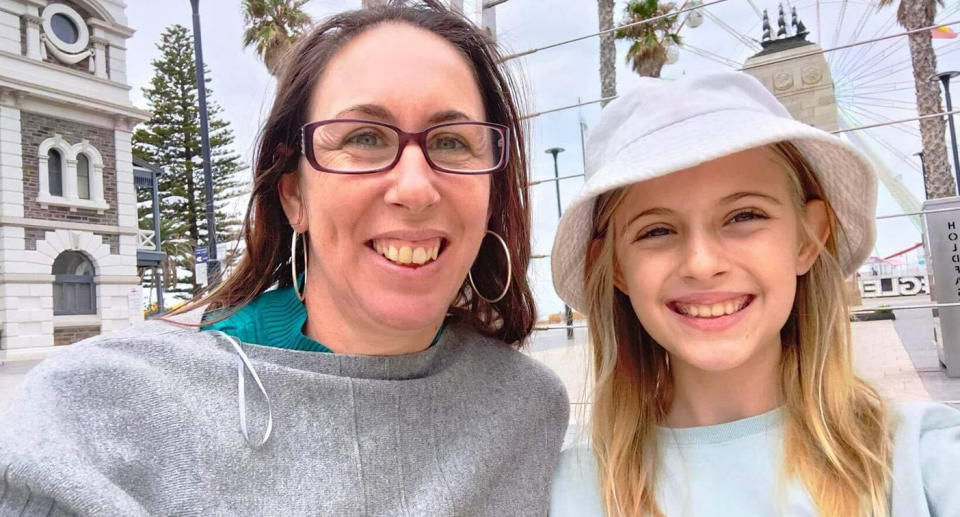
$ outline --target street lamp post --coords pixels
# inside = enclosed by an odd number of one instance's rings
[[[953,160],[956,179],[959,187],[960,185],[960,158],[958,158],[958,152],[953,113],[948,115],[948,123],[951,136]],[[943,83],[946,102],[947,111],[952,113],[952,104],[949,85],[952,78],[960,75],[960,71],[947,71],[934,75]]]
[[[545,153],[553,155],[556,194],[558,218],[562,216],[562,211],[559,188],[559,179],[557,155],[565,149],[558,147],[546,149]],[[573,339],[573,330],[572,325],[573,321],[571,308],[565,302],[564,307],[565,319],[567,328],[566,329],[567,339]]]
[[[924,152],[922,150],[914,154],[914,156],[918,156],[921,162],[923,182],[924,182],[924,193],[928,192],[927,185],[927,172],[925,164]]]
[[[204,172],[205,204],[207,223],[208,250],[207,271],[208,285],[213,286],[219,281],[219,262],[217,258],[217,248],[214,206],[214,195],[212,179],[209,136],[204,74],[199,13],[199,0],[190,0],[192,11],[193,30],[195,57],[196,81],[198,90],[200,123],[201,127],[202,155]]]

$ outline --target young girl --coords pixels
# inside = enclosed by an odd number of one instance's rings
[[[595,387],[592,402],[591,444],[566,451],[554,480],[552,515],[752,516],[756,515],[901,516],[960,515],[960,412],[932,403],[889,405],[853,371],[844,280],[855,272],[873,247],[876,182],[873,166],[855,149],[827,133],[796,121],[760,83],[746,74],[728,73],[670,82],[650,79],[606,108],[587,146],[587,183],[561,221],[553,251],[553,281],[562,299],[589,316]]]

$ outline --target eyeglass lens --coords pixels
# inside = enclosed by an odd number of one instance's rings
[[[375,170],[389,166],[399,154],[399,135],[392,128],[370,123],[350,121],[335,121],[315,127],[312,140],[314,158],[319,165],[327,169],[340,172],[361,172]],[[458,123],[431,128],[426,136],[426,148],[429,159],[435,166],[455,172],[485,172],[499,165],[502,153],[502,136],[498,130],[484,125],[468,123]]]

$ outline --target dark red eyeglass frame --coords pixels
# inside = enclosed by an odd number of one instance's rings
[[[478,175],[495,173],[504,169],[509,159],[509,140],[510,132],[509,127],[501,124],[475,121],[460,121],[443,123],[431,126],[418,133],[408,133],[397,127],[386,123],[360,119],[331,119],[304,124],[301,129],[301,152],[314,169],[324,172],[340,174],[369,174],[389,170],[396,166],[410,141],[416,142],[420,148],[427,163],[434,169],[445,173],[465,175]],[[375,169],[353,172],[334,170],[321,166],[317,161],[313,151],[313,136],[317,127],[337,122],[346,122],[363,123],[388,128],[397,133],[398,137],[398,146],[397,153],[393,161],[386,166]],[[441,127],[468,124],[482,126],[497,130],[500,135],[502,144],[499,162],[494,167],[478,171],[468,171],[448,169],[438,165],[430,158],[426,145],[426,134]]]

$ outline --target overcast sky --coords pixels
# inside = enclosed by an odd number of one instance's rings
[[[250,164],[255,138],[272,99],[274,81],[252,51],[241,49],[242,19],[239,0],[200,0],[204,58],[210,68],[214,95],[236,135],[236,150]],[[912,77],[906,39],[902,37],[826,54],[837,86],[838,103],[854,125],[916,116]],[[526,84],[528,113],[600,98],[598,66],[599,40],[595,37],[532,54],[511,63],[511,69]],[[776,2],[772,0],[730,0],[707,8],[710,14],[698,29],[685,28],[681,33],[685,43],[715,55],[709,59],[682,49],[678,63],[664,67],[662,77],[671,78],[732,69],[757,51],[740,38],[760,39],[760,19],[751,4],[770,11],[775,25]],[[497,38],[509,54],[598,31],[595,0],[510,0],[497,8]],[[812,34],[807,38],[827,48],[903,31],[894,22],[892,8],[877,13],[872,0],[783,2],[795,7]],[[158,2],[129,0],[128,23],[137,33],[128,41],[127,64],[134,104],[149,109],[140,92],[152,75],[151,61],[158,56],[156,45],[164,28],[176,22],[192,28],[189,0]],[[551,146],[566,149],[559,156],[560,175],[582,173],[579,121],[582,117],[589,131],[600,114],[599,104],[533,118],[530,133],[531,179],[541,179],[553,176],[552,158],[543,151]],[[921,149],[917,122],[863,131],[858,143],[905,183],[917,199],[923,199],[919,161],[911,155]],[[549,253],[557,220],[555,187],[550,182],[532,187],[535,253]],[[885,256],[920,241],[919,231],[904,218],[879,221],[876,255]],[[558,312],[562,306],[551,287],[548,259],[534,260],[530,273],[542,313]],[[940,70],[960,70],[960,40],[935,40]],[[336,12],[359,7],[359,0],[310,0],[305,9],[318,20]],[[638,79],[624,62],[627,42],[618,45],[618,91],[627,91]],[[881,185],[877,215],[900,213],[904,211]],[[574,197],[583,180],[579,179],[561,181],[560,195],[563,205]],[[960,0],[949,0],[937,20],[948,22],[960,19]],[[625,2],[616,2],[615,19],[621,20]],[[466,0],[467,7],[477,0]]]

